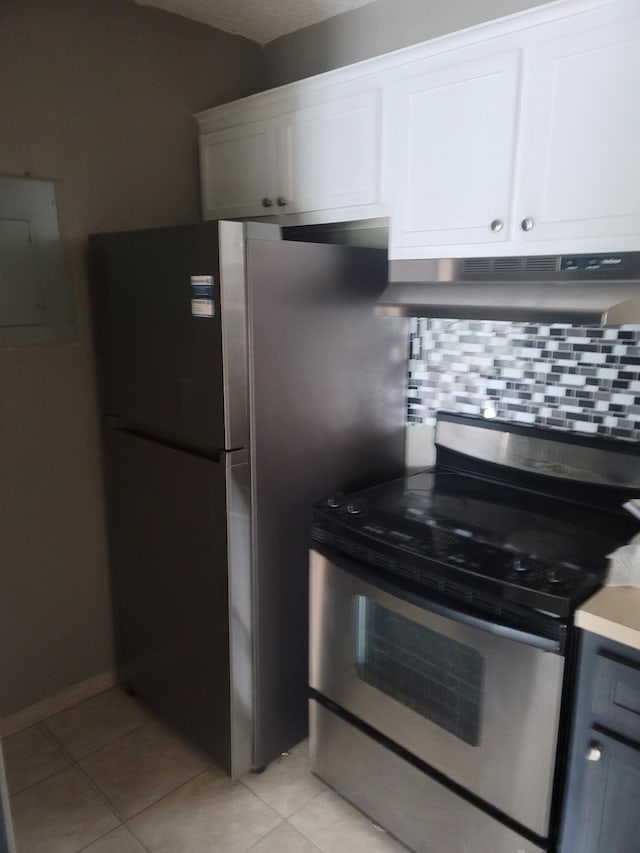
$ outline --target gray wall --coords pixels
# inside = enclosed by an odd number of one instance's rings
[[[542,0],[377,0],[368,5],[272,41],[265,48],[270,86],[276,86],[378,55],[467,27],[543,4]]]
[[[190,222],[199,218],[197,135],[191,113],[264,88],[264,56],[255,43],[125,0],[0,0],[0,174],[30,174],[58,181],[61,224],[73,280],[79,335],[77,344],[0,350],[0,716],[13,711],[113,666],[111,617],[92,355],[87,301],[86,240],[90,232]]]

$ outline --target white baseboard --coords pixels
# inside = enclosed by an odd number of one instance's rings
[[[51,696],[41,700],[25,708],[4,717],[0,718],[0,737],[7,737],[65,710],[85,700],[114,686],[119,682],[115,670],[109,670],[75,684]]]

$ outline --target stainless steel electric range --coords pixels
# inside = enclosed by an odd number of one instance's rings
[[[310,578],[310,721],[313,771],[416,852],[424,853],[530,853],[555,849],[576,655],[572,611],[605,581],[608,554],[637,532],[637,522],[622,509],[623,502],[640,491],[640,455],[637,445],[442,413],[436,425],[436,468],[357,493],[332,496],[314,508]]]

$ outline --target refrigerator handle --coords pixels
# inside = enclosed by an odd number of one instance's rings
[[[224,449],[205,449],[178,442],[172,437],[152,432],[140,425],[117,416],[107,415],[104,422],[108,431],[119,433],[173,450],[220,464],[239,464],[248,458],[248,452],[244,447],[233,451],[228,451]]]

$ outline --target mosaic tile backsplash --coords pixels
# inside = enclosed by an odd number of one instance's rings
[[[500,419],[589,434],[605,435],[627,440],[640,440],[640,325],[608,328],[561,325],[539,325],[460,320],[412,319],[411,325],[407,423],[433,425],[438,409],[467,414],[482,414]]]

